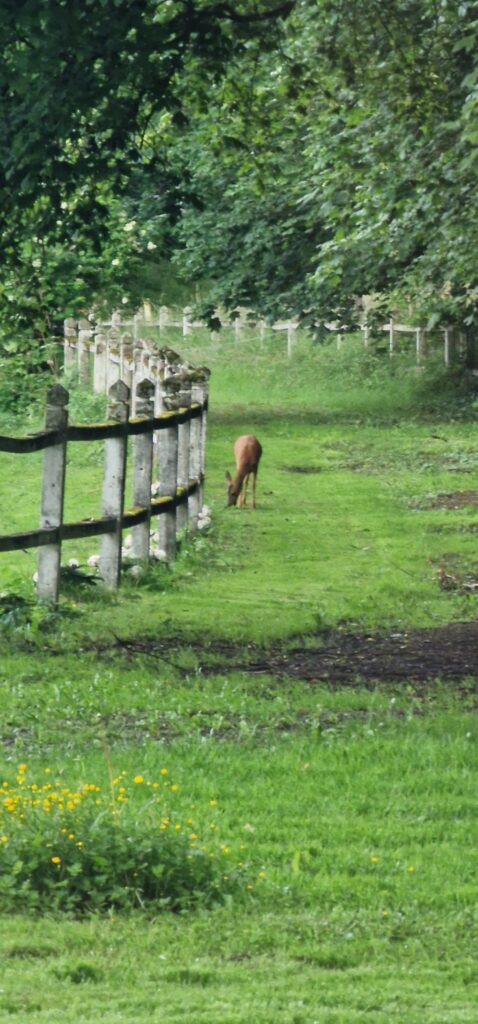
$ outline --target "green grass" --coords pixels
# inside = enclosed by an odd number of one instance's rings
[[[344,622],[350,628],[427,626],[476,617],[476,597],[462,590],[440,591],[437,570],[449,560],[472,575],[476,570],[477,510],[433,508],[434,495],[476,488],[473,403],[450,389],[437,367],[421,375],[405,363],[382,366],[353,346],[348,356],[299,344],[290,365],[274,335],[257,354],[247,338],[237,347],[228,337],[217,347],[175,345],[195,362],[212,365],[207,501],[213,508],[213,529],[194,544],[184,544],[175,567],[155,569],[144,586],[126,582],[118,597],[68,588],[58,615],[0,634],[2,772],[10,779],[21,761],[34,776],[48,767],[67,786],[94,779],[108,785],[107,749],[114,770],[152,777],[165,765],[178,784],[178,812],[206,824],[214,799],[219,833],[243,858],[251,885],[212,910],[183,914],[112,914],[80,921],[44,915],[0,918],[2,970],[0,1021],[126,1024],[256,1024],[472,1024],[476,1018],[476,703],[473,679],[462,692],[437,680],[419,689],[410,684],[339,688],[228,670],[219,649],[198,655],[191,638],[272,642]],[[224,470],[232,468],[232,442],[238,433],[252,430],[264,444],[256,512],[225,509]],[[39,459],[20,475],[17,462],[2,456],[2,532],[34,525],[18,499],[18,488],[32,509],[38,500]],[[77,445],[71,456],[68,518],[94,514],[102,454]],[[32,555],[1,555],[5,588],[31,595]],[[125,640],[177,640],[144,653],[126,649]],[[315,468],[317,473],[290,472],[290,467]],[[82,394],[74,397],[81,421]],[[76,544],[64,556],[79,556]]]

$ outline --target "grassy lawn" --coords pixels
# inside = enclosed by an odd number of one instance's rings
[[[274,335],[258,351],[247,337],[238,345],[227,337],[218,345],[170,341],[193,362],[213,367],[206,496],[214,517],[210,531],[183,545],[175,567],[157,566],[142,584],[126,580],[117,598],[93,588],[64,590],[60,614],[1,631],[0,755],[5,779],[11,781],[23,762],[31,779],[50,774],[59,788],[92,782],[107,788],[111,770],[154,780],[165,767],[178,788],[174,798],[179,821],[194,820],[201,833],[213,826],[232,863],[245,864],[247,883],[214,908],[175,913],[136,910],[76,919],[45,913],[1,916],[0,1022],[118,1024],[276,1024],[470,1024],[475,1021],[478,980],[476,965],[476,680],[468,680],[466,693],[438,679],[422,687],[382,682],[342,687],[231,670],[209,642],[240,642],[246,662],[249,643],[309,637],[338,626],[365,631],[422,627],[476,619],[476,595],[460,583],[478,577],[475,537],[478,515],[474,504],[442,501],[444,495],[475,491],[478,465],[472,401],[451,391],[438,367],[417,375],[403,359],[385,367],[351,342],[347,351],[313,349],[303,340],[289,362]],[[41,459],[0,455],[1,533],[36,525]],[[232,470],[232,442],[244,432],[256,432],[264,448],[255,511],[225,508],[225,469]],[[67,518],[96,514],[102,448],[76,445],[70,455]],[[1,555],[2,589],[31,596],[34,554]],[[72,397],[72,419],[94,419],[97,403],[78,393]],[[128,648],[128,640],[159,638],[171,640],[167,649]],[[64,555],[85,561],[96,545],[66,545]],[[459,584],[449,591],[439,587],[439,569],[452,570]],[[1,432],[23,433],[25,428],[6,424]],[[199,665],[197,643],[206,651]]]

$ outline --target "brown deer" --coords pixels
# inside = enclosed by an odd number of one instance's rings
[[[234,445],[234,454],[236,462],[236,477],[232,479],[231,474],[226,471],[226,480],[228,481],[227,506],[238,504],[242,508],[246,503],[249,478],[252,474],[252,483],[251,487],[252,497],[252,507],[256,508],[255,493],[256,478],[259,464],[262,453],[262,448],[256,437],[252,435],[239,436]]]

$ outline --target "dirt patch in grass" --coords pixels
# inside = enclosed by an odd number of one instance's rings
[[[478,492],[473,490],[468,490],[436,495],[430,502],[430,507],[439,508],[458,509],[469,506],[478,507]]]
[[[301,466],[292,465],[288,466],[282,466],[283,471],[291,473],[302,474],[317,474],[322,472],[322,467],[318,466]]]
[[[242,644],[203,638],[167,637],[117,638],[114,646],[95,645],[96,652],[105,658],[120,652],[129,661],[141,656],[149,656],[173,665],[186,674],[225,674],[233,671],[299,679],[311,683],[324,681],[335,685],[375,684],[379,681],[424,683],[436,679],[462,681],[470,677],[471,681],[459,688],[468,694],[478,691],[478,621],[432,628],[382,633],[354,633],[341,630],[309,636],[300,643],[278,643],[266,648],[246,642]],[[191,662],[188,667],[180,668],[184,656]]]

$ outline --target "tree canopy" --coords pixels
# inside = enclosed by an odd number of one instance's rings
[[[296,314],[310,320],[348,315],[354,295],[380,292],[386,305],[403,305],[430,323],[475,323],[477,313],[478,3],[449,0],[333,0],[242,0],[238,3],[171,0],[0,0],[2,27],[0,75],[0,227],[1,236],[0,301],[3,328],[47,334],[55,316],[86,310],[94,303],[130,300],[149,263],[152,283],[160,261],[173,260],[185,283],[199,282],[205,304],[248,305],[263,315]]]

